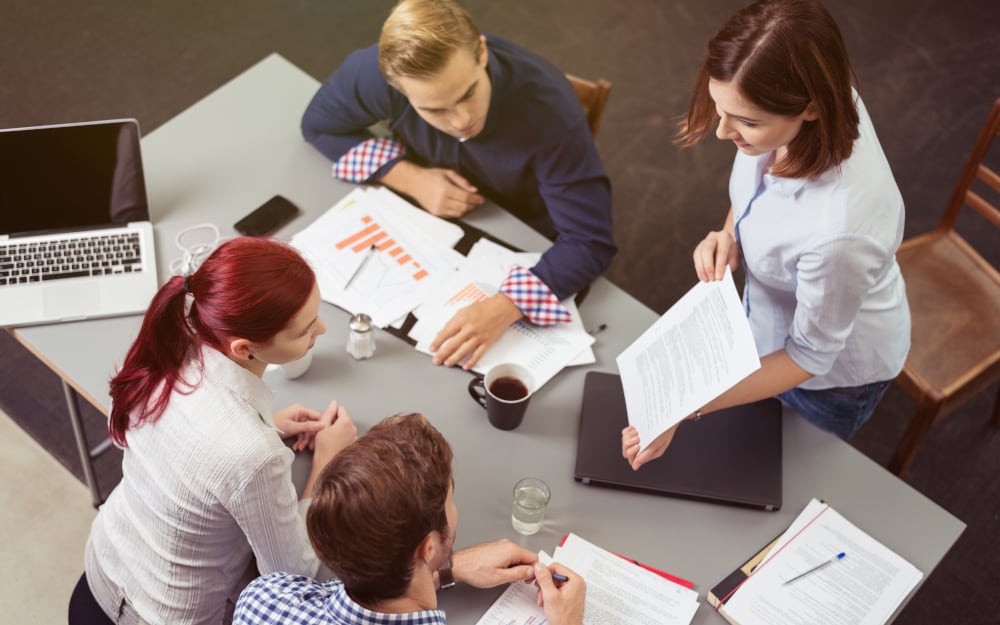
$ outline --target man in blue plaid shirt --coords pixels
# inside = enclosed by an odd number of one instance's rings
[[[452,552],[458,523],[451,469],[452,451],[444,437],[420,414],[389,416],[328,463],[317,483],[307,518],[308,534],[319,557],[338,579],[324,583],[299,575],[275,573],[256,579],[240,594],[233,625],[445,625],[445,613],[437,608],[437,591],[460,581],[481,588],[534,579],[549,625],[581,625],[586,587],[580,575],[557,563],[548,568],[537,561],[537,555],[504,539]],[[558,586],[553,582],[552,572],[569,578]]]

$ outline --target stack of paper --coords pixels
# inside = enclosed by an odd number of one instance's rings
[[[295,235],[291,242],[314,267],[322,299],[353,313],[367,313],[377,327],[400,326],[410,311],[420,320],[409,333],[417,342],[417,349],[427,354],[432,340],[459,309],[494,295],[514,265],[529,267],[537,264],[540,254],[517,254],[484,239],[475,244],[467,259],[452,248],[464,236],[461,227],[420,210],[383,187],[357,188],[306,228]],[[572,323],[543,328],[520,322],[512,325],[478,362],[475,370],[481,373],[498,363],[518,363],[532,371],[537,389],[567,365],[594,363],[593,338],[585,331],[577,308],[571,299],[563,302],[572,315]]]
[[[429,346],[437,334],[458,310],[495,294],[513,266],[531,267],[537,263],[540,255],[536,253],[514,253],[483,238],[473,246],[463,266],[425,293],[424,302],[414,313],[419,321],[410,332],[410,336],[417,340],[417,350],[430,354]],[[539,327],[521,322],[513,324],[483,356],[473,370],[483,373],[495,364],[516,362],[530,370],[535,379],[536,387],[540,387],[566,366],[594,362],[594,356],[590,348],[595,339],[584,329],[580,314],[571,297],[562,303],[571,312],[572,322],[549,327]]]
[[[582,576],[587,585],[584,618],[584,625],[605,625],[609,623],[620,625],[685,625],[691,622],[698,607],[697,593],[692,589],[668,580],[588,542],[574,534],[570,534],[550,559],[544,552],[538,554],[543,563],[560,562]],[[536,604],[536,589],[534,585],[517,582],[512,584],[479,621],[477,625],[494,625],[498,623],[520,625],[544,622],[544,611]]]
[[[453,273],[465,260],[453,247],[463,235],[462,228],[414,207],[383,187],[356,188],[309,226],[295,235],[291,242],[312,265],[316,273],[322,299],[354,313],[367,312],[377,327],[385,327],[403,318],[421,303],[425,294],[435,283]]]
[[[766,557],[758,553],[759,563],[747,572],[743,581],[730,589],[725,581],[710,592],[709,600],[729,622],[740,625],[790,625],[796,623],[835,623],[839,625],[880,625],[885,623],[922,578],[922,573],[910,563],[851,523],[826,503],[813,499],[780,538],[766,548]]]

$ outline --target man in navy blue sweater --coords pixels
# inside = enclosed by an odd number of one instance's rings
[[[316,93],[303,116],[302,129],[305,139],[333,161],[333,176],[353,182],[377,182],[412,198],[431,214],[457,219],[489,197],[555,242],[533,268],[514,267],[496,295],[458,311],[431,344],[435,363],[471,368],[509,325],[523,318],[540,326],[570,321],[561,301],[586,287],[608,267],[616,251],[612,230],[610,186],[573,89],[558,69],[508,41],[481,35],[468,13],[451,0],[401,0],[385,22],[378,45],[353,52]],[[392,138],[376,138],[368,131],[369,125],[388,120]]]

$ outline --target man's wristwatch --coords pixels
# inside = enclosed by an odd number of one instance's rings
[[[453,587],[456,583],[452,572],[451,562],[450,559],[448,565],[439,569],[438,568],[439,589],[442,590]]]

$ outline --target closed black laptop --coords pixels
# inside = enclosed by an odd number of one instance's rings
[[[772,510],[780,510],[782,503],[782,413],[779,400],[770,399],[713,413],[695,421],[686,421],[681,424],[670,446],[662,457],[646,464],[635,472],[621,455],[621,431],[628,423],[622,384],[619,375],[589,371],[585,383],[575,473],[576,480],[586,483]]]

